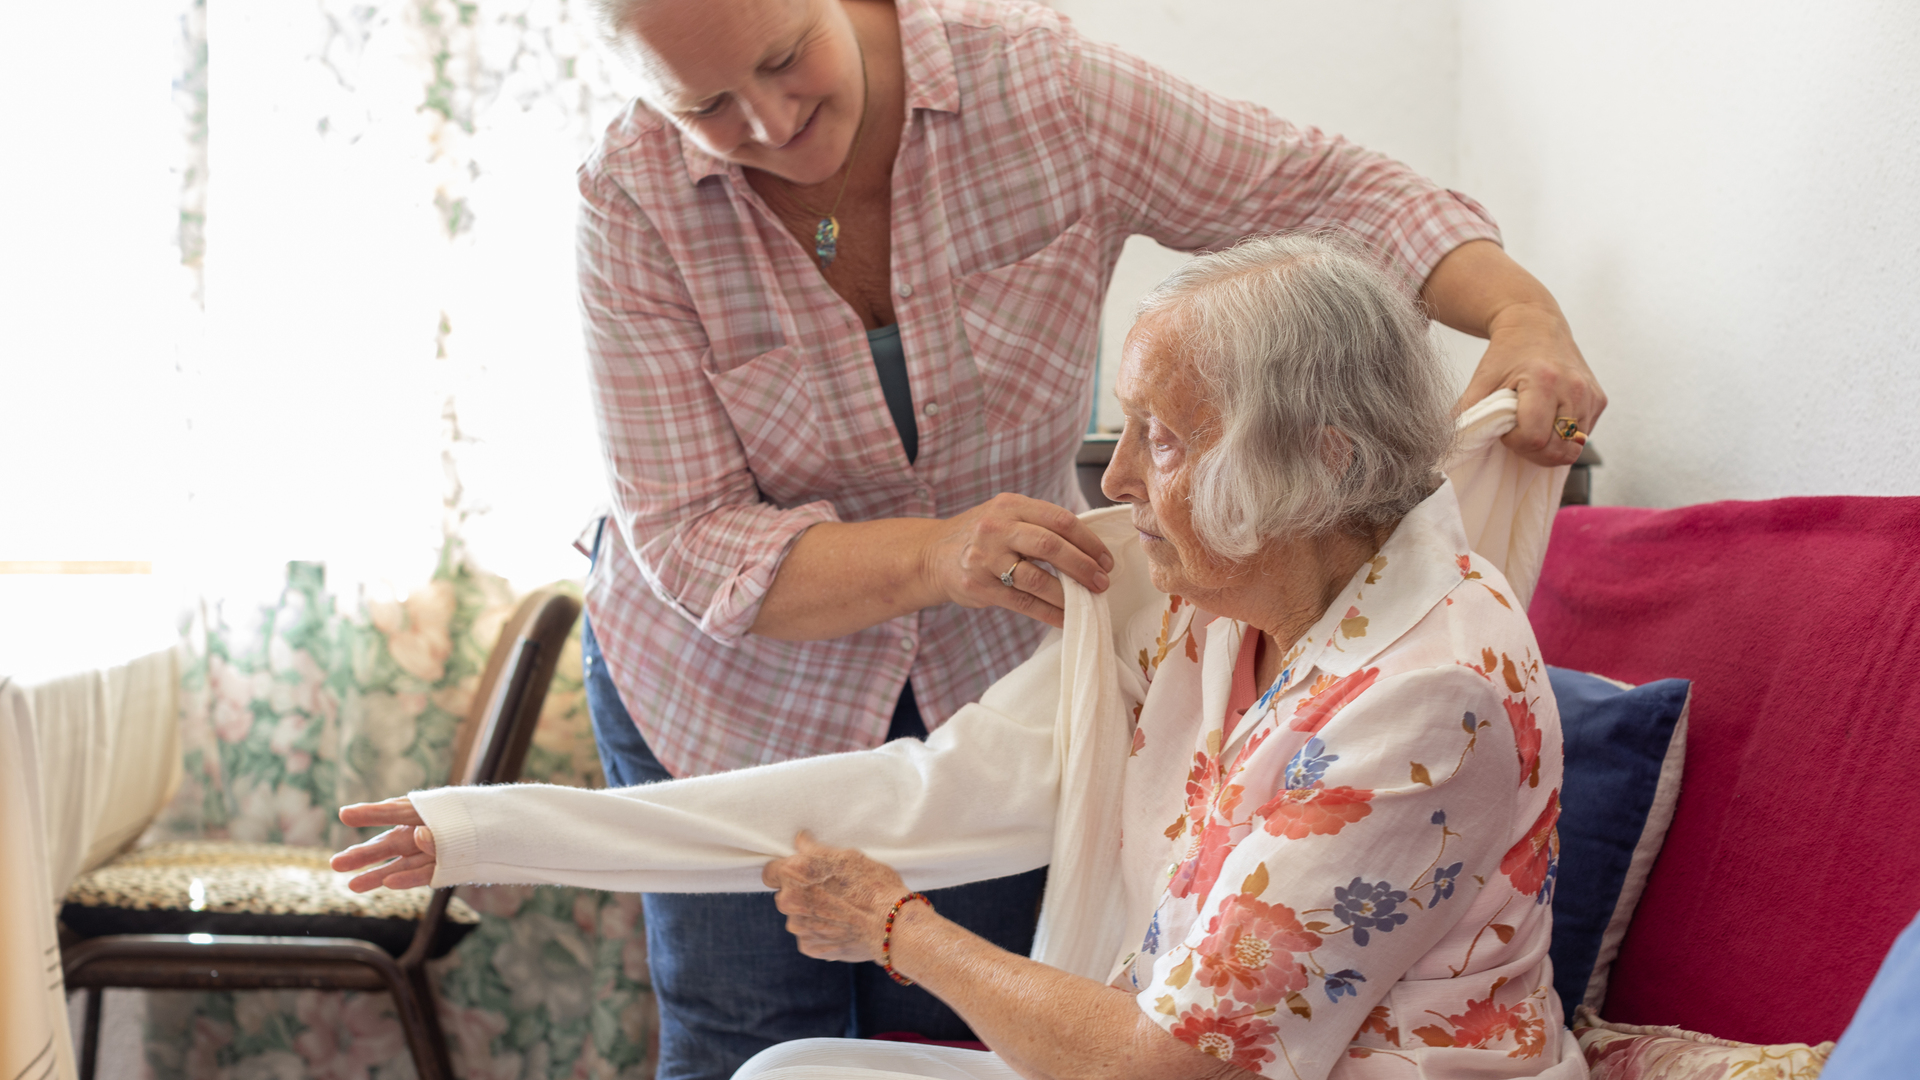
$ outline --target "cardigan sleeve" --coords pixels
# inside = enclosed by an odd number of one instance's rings
[[[1055,631],[1035,654],[922,742],[904,738],[873,750],[830,755],[650,785],[599,791],[543,785],[444,788],[412,793],[413,804],[435,835],[438,857],[433,886],[472,882],[561,884],[618,891],[667,892],[741,892],[762,890],[760,870],[768,860],[792,853],[795,833],[805,828],[823,843],[857,848],[893,868],[914,888],[934,888],[1022,872],[1048,863],[1058,794],[1054,726],[1062,662],[1061,636]]]

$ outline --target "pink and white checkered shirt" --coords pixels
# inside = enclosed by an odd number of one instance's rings
[[[814,522],[957,514],[1005,490],[1081,508],[1072,462],[1091,410],[1100,308],[1124,240],[1136,232],[1183,251],[1222,247],[1250,234],[1338,221],[1358,232],[1416,287],[1454,246],[1498,233],[1479,206],[1353,144],[1198,89],[1112,47],[1086,41],[1053,10],[1004,0],[899,0],[909,115],[892,175],[892,268],[895,303],[920,435],[917,462],[908,464],[882,393],[862,323],[746,181],[741,168],[706,155],[638,102],[616,121],[581,171],[580,273],[591,377],[614,508],[586,603],[620,694],[657,757],[679,776],[878,745],[909,675],[928,726],[934,726],[1031,653],[1045,627],[1002,609],[931,608],[831,641],[792,644],[746,633],[789,545]]]

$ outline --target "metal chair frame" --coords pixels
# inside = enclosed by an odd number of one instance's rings
[[[393,996],[419,1080],[454,1080],[445,1038],[439,1024],[425,961],[452,895],[450,887],[435,890],[407,949],[397,959],[370,941],[336,937],[278,937],[205,934],[100,936],[64,946],[62,958],[67,988],[86,991],[79,1080],[95,1080],[103,989],[110,988],[231,990],[298,988],[387,991]],[[524,598],[506,623],[483,672],[474,702],[456,737],[452,784],[512,783],[519,775],[562,649],[581,608],[577,600],[554,589],[542,589]]]

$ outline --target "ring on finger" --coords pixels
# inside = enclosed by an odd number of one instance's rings
[[[999,576],[1000,583],[1008,587],[1014,587],[1015,583],[1013,577],[1014,572],[1024,560],[1017,558],[1015,563]]]
[[[1555,431],[1561,439],[1567,440],[1584,439],[1585,433],[1580,430],[1577,419],[1572,417],[1562,416],[1555,418],[1553,425]]]

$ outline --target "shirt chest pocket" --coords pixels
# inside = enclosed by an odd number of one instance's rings
[[[720,371],[707,368],[706,375],[728,416],[762,496],[777,506],[793,506],[809,501],[833,489],[832,455],[823,440],[811,378],[793,349],[785,345]]]
[[[1098,345],[1097,327],[1106,275],[1100,243],[1092,227],[1084,220],[1071,226],[1043,247],[1015,262],[962,275],[955,289],[972,356],[981,379],[989,427],[997,432],[1039,425],[1083,426]]]

